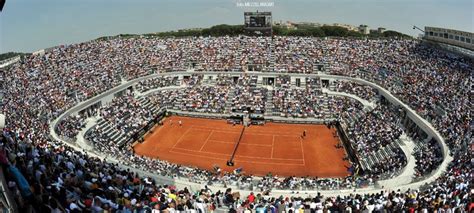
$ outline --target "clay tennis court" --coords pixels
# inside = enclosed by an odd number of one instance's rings
[[[336,149],[335,145],[340,141],[332,135],[337,130],[333,128],[329,129],[323,125],[314,125],[267,123],[263,126],[254,126],[246,127],[243,133],[234,158],[235,166],[231,167],[226,166],[226,162],[230,159],[241,133],[243,125],[230,125],[224,120],[195,118],[175,116],[171,116],[164,120],[164,125],[156,127],[151,134],[147,135],[144,142],[134,147],[136,154],[160,159],[183,165],[191,166],[210,170],[216,165],[227,171],[242,167],[245,174],[265,175],[270,172],[275,175],[284,176],[307,176],[330,177],[343,177],[349,175],[345,166],[349,166],[348,161],[343,161],[345,149]],[[304,130],[308,133],[302,140],[301,135]],[[182,120],[182,127],[177,123]]]

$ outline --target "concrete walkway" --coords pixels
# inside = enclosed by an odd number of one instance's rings
[[[407,136],[405,132],[404,131],[400,137],[401,144],[400,142],[400,147],[404,153],[407,158],[407,163],[400,174],[387,180],[379,181],[379,185],[384,187],[385,188],[391,188],[396,187],[401,185],[405,185],[411,183],[415,173],[416,160],[413,154],[415,146],[415,144],[413,140]]]
[[[183,85],[181,86],[171,86],[159,88],[152,89],[145,92],[141,93],[137,91],[135,93],[137,97],[146,96],[147,96],[155,92],[163,90],[167,90],[182,89],[186,87],[187,86]]]
[[[376,107],[376,103],[372,102],[370,102],[355,95],[347,93],[341,92],[337,92],[329,90],[325,88],[322,88],[322,92],[332,96],[343,96],[348,97],[354,99],[358,101],[363,105],[365,110],[369,110],[369,111],[375,108]]]
[[[97,123],[98,117],[90,117],[85,120],[86,122],[86,126],[78,132],[76,143],[82,148],[88,150],[93,150],[93,146],[85,139],[85,133]]]

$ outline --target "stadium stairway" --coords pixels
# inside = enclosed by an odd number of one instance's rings
[[[241,72],[242,70],[241,62],[242,58],[242,54],[243,48],[242,50],[242,45],[239,45],[238,53],[239,53],[241,54],[236,54],[235,63],[234,67],[232,71],[237,72]]]
[[[370,152],[365,154],[363,153],[358,154],[365,157],[361,157],[360,161],[362,168],[366,170],[373,170],[375,166],[379,164],[383,164],[387,161],[392,157],[396,156],[397,150],[402,147],[400,147],[398,142],[397,141],[401,139],[396,139],[398,140],[393,142],[387,145],[376,151]]]
[[[87,131],[97,125],[99,119],[97,118],[99,117],[90,117],[85,120],[86,124],[84,128],[79,131],[76,138],[76,143],[80,146],[88,150],[92,150],[93,148],[93,147],[84,137]],[[103,123],[105,123],[105,122],[102,118]]]
[[[256,76],[250,76],[249,85],[254,88],[258,86],[258,77]]]
[[[325,73],[330,73],[330,72],[332,68],[330,63],[323,59],[318,61],[313,61],[313,69],[314,73],[324,74]],[[321,65],[323,65],[322,70],[318,70],[318,66]]]
[[[228,91],[228,95],[226,101],[226,110],[225,108],[226,113],[232,113],[232,101],[235,96],[235,88],[233,87]]]
[[[150,112],[154,115],[156,115],[161,109],[161,107],[154,103],[147,97],[139,97],[138,99],[143,109],[144,109]]]
[[[388,180],[379,181],[380,185],[386,188],[391,187],[395,187],[403,185],[408,184],[413,180],[415,173],[416,160],[414,156],[413,156],[415,145],[414,141],[403,132],[399,139],[395,143],[391,143],[391,151],[397,146],[401,148],[407,158],[407,163],[400,173]],[[390,150],[386,150],[389,151],[390,153]]]
[[[323,62],[323,68],[325,73],[331,73],[332,67],[330,63],[328,62]]]
[[[329,88],[327,88],[331,91],[336,91],[336,88],[334,82],[333,82],[329,84]]]
[[[316,66],[320,63],[313,62],[313,70],[312,68],[313,72],[314,73],[318,73],[319,71],[317,67],[319,66]]]
[[[269,88],[267,91],[266,97],[265,110],[264,116],[272,116],[274,112],[273,97],[273,92],[272,88]]]
[[[269,52],[270,52],[269,63],[268,70],[266,71],[270,72],[274,72],[275,70],[276,59],[275,54],[275,46],[274,42],[271,42],[270,44],[270,48]]]
[[[154,105],[150,100],[149,98],[145,97],[139,97],[138,100],[140,103],[142,108],[148,111],[154,111],[152,110],[156,107],[152,106]]]
[[[306,73],[314,73],[314,63],[313,63],[309,61],[310,59],[309,60],[306,56],[304,59],[305,61],[304,60],[304,65],[305,69],[307,67],[311,68],[310,69],[303,71]]]
[[[330,118],[331,116],[330,107],[333,103],[334,102],[333,97],[330,96],[326,93],[322,93],[319,97],[319,98],[324,101],[321,104],[321,109],[323,112],[325,118]]]
[[[110,140],[112,142],[115,144],[123,144],[126,140],[127,142],[128,137],[127,135],[119,131],[117,127],[113,124],[106,120],[102,118],[99,118],[97,121],[97,125],[93,128],[96,128],[104,133]],[[81,135],[84,136],[85,132]]]

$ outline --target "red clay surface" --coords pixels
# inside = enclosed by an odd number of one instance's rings
[[[147,136],[144,142],[134,147],[136,154],[165,160],[175,163],[210,170],[216,165],[228,172],[241,166],[246,174],[250,174],[263,176],[270,172],[274,175],[287,176],[344,177],[348,175],[347,168],[348,162],[342,160],[344,153],[344,149],[336,149],[335,146],[340,140],[333,137],[334,128],[329,129],[323,125],[312,125],[267,123],[263,126],[251,126],[246,128],[234,158],[235,166],[230,168],[225,164],[230,158],[243,127],[242,125],[233,126],[224,120],[218,120],[173,116],[166,119],[163,126],[157,126],[152,133]],[[304,130],[308,131],[306,137],[301,140],[301,135]],[[182,120],[182,127],[177,123]]]

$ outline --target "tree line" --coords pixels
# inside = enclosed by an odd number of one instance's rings
[[[26,53],[12,52],[8,52],[6,53],[0,54],[0,61],[2,61],[8,59],[13,58],[17,56],[21,56],[22,57],[26,56],[31,55],[30,53]]]

